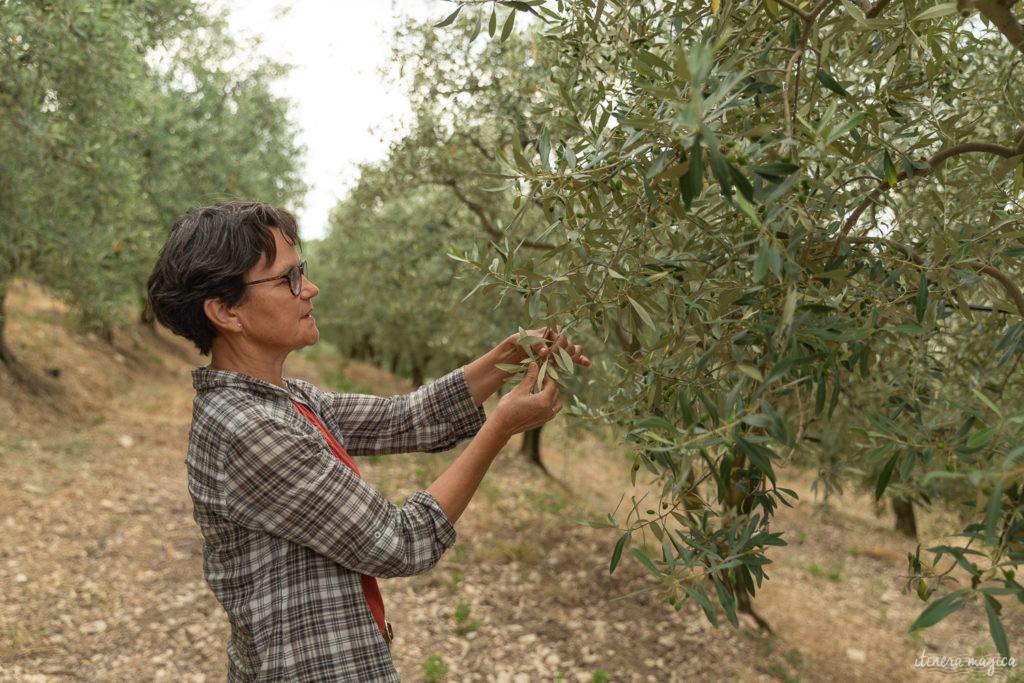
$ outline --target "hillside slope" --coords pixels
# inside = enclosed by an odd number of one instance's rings
[[[803,495],[797,508],[781,512],[777,526],[793,545],[775,554],[771,577],[755,606],[774,627],[776,636],[710,626],[692,604],[676,612],[650,592],[623,597],[652,585],[636,562],[627,561],[611,576],[606,569],[615,534],[579,525],[577,520],[602,518],[627,490],[629,463],[610,440],[579,434],[561,420],[545,431],[545,460],[554,478],[542,476],[515,453],[515,443],[496,464],[458,527],[459,542],[435,570],[422,576],[381,582],[390,616],[396,627],[395,659],[403,680],[416,681],[447,668],[449,680],[542,681],[848,680],[861,681],[927,679],[936,673],[914,666],[921,652],[952,655],[967,646],[991,653],[983,612],[969,611],[921,635],[905,632],[922,603],[900,592],[908,543],[888,531],[890,521],[877,518],[869,501],[855,500],[831,508],[815,504],[805,475],[786,473]],[[0,373],[0,593],[0,680],[223,681],[227,620],[202,580],[200,536],[191,516],[183,463],[190,413],[190,368],[201,361],[187,345],[165,333],[133,328],[119,332],[113,345],[74,333],[63,307],[35,287],[18,282],[10,297],[9,341],[15,352],[46,385],[46,394],[28,393]],[[348,389],[392,393],[409,388],[403,382],[372,367],[348,362],[325,350],[298,355],[289,372],[321,383],[324,377]],[[361,464],[365,477],[396,502],[429,483],[451,459],[451,454],[392,456]],[[1022,642],[1019,625],[1010,643]]]

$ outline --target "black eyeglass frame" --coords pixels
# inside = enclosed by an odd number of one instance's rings
[[[302,288],[303,279],[306,275],[307,269],[307,261],[303,260],[297,265],[293,266],[283,275],[261,279],[244,283],[245,286],[254,285],[284,279],[288,280],[291,293],[295,296],[299,296],[301,292]]]

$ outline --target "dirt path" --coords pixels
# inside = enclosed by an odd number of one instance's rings
[[[543,478],[511,450],[494,468],[458,527],[460,540],[434,571],[422,576],[382,582],[386,604],[396,627],[395,661],[403,680],[418,681],[447,669],[448,680],[499,681],[932,680],[939,674],[913,666],[922,650],[947,655],[964,642],[992,652],[983,613],[968,612],[921,635],[908,635],[905,628],[922,604],[900,591],[907,547],[863,499],[824,509],[803,489],[801,504],[780,514],[777,528],[786,529],[791,547],[773,555],[772,577],[755,604],[776,630],[774,638],[726,626],[714,630],[690,604],[677,613],[651,592],[622,597],[651,585],[637,563],[625,563],[611,576],[606,569],[614,535],[574,523],[605,514],[627,483],[628,464],[613,444],[571,433],[562,424],[545,434],[549,468],[559,481]],[[74,337],[61,323],[62,312],[39,293],[25,288],[12,317],[12,345],[37,371],[59,370],[59,397],[40,400],[14,391],[5,383],[0,403],[0,681],[203,681],[224,679],[225,617],[202,580],[200,540],[185,487],[183,460],[191,398],[188,372],[196,358],[166,338],[135,331],[117,340],[117,351],[98,341]],[[396,456],[361,465],[365,476],[396,501],[430,482],[451,458],[444,456]],[[403,385],[373,369],[353,364],[327,369],[353,385],[393,393]],[[294,373],[317,379],[317,367],[297,362]],[[1022,642],[1020,618],[1010,643]],[[794,477],[804,489],[810,480]]]

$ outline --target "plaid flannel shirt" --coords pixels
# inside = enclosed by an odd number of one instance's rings
[[[308,405],[351,456],[403,452],[442,451],[475,434],[484,420],[483,410],[475,405],[461,368],[408,395],[390,398],[324,392],[305,381],[286,379],[287,390],[242,374],[203,367],[192,372],[196,393],[186,465],[195,518],[204,536],[204,571],[206,580],[229,617],[231,633],[227,648],[229,680],[311,680],[398,681],[389,650],[363,596],[360,574],[385,577],[413,575],[430,569],[454,542],[456,533],[434,497],[419,490],[400,507],[389,502],[332,454],[321,432],[297,411],[291,400]]]

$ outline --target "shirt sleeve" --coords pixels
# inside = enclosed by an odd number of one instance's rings
[[[228,428],[229,453],[224,463],[224,494],[228,518],[243,527],[257,529],[307,547],[350,570],[378,577],[408,576],[433,568],[445,550],[455,542],[455,530],[435,499],[425,491],[416,492],[402,507],[391,503],[331,454],[321,439],[306,434],[280,420],[244,411]]]
[[[476,405],[466,381],[463,368],[459,368],[412,393],[388,398],[357,394],[328,394],[331,409],[322,417],[333,434],[342,436],[340,440],[349,454],[353,456],[413,452],[436,452],[451,449],[459,442],[475,435],[482,425],[486,416],[482,408]]]

